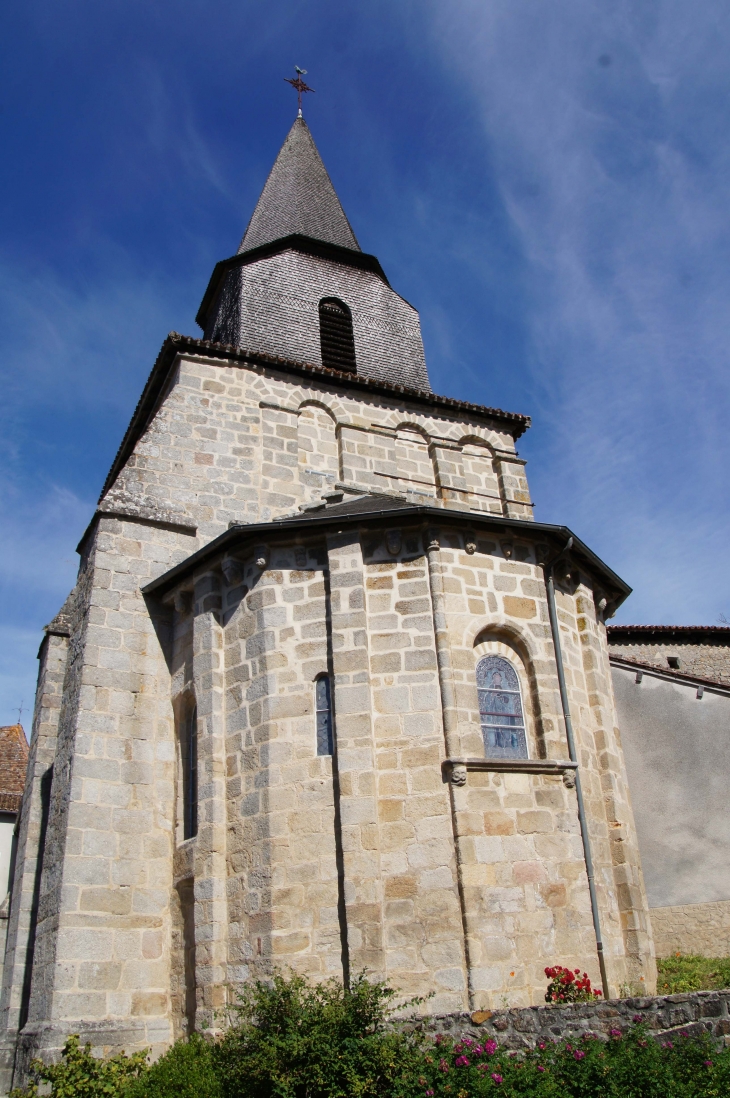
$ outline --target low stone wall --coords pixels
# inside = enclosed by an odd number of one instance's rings
[[[650,909],[650,916],[653,932],[657,957],[667,957],[676,952],[699,954],[710,957],[730,957],[730,900],[655,908]]]
[[[468,1036],[480,1041],[490,1037],[511,1049],[534,1047],[540,1042],[554,1041],[564,1037],[576,1037],[588,1032],[607,1038],[612,1029],[626,1030],[640,1017],[656,1035],[685,1031],[694,1034],[706,1032],[730,1045],[730,990],[724,990],[561,1005],[555,1004],[513,1009],[423,1016],[411,1021],[408,1026],[433,1035],[442,1034],[457,1038]]]

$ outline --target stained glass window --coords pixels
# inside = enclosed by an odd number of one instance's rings
[[[487,758],[509,758],[526,759],[528,755],[524,717],[519,678],[515,669],[507,659],[497,656],[486,656],[479,661],[476,672],[481,726]]]
[[[317,754],[324,756],[333,754],[333,741],[330,678],[324,675],[316,679],[315,686],[316,731],[317,743]]]

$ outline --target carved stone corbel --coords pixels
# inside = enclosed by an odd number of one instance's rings
[[[239,586],[243,580],[244,574],[244,567],[241,561],[231,556],[225,556],[221,563],[221,569],[227,585],[231,587]]]

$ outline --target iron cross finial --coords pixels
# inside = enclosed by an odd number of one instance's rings
[[[302,78],[307,72],[307,70],[302,69],[295,65],[296,78],[283,78],[297,90],[298,96],[298,117],[302,117],[302,93],[313,92],[315,91],[306,84]]]

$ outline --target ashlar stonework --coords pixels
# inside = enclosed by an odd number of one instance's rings
[[[565,528],[536,523],[516,439],[529,424],[525,417],[434,396],[413,382],[324,368],[290,354],[284,328],[275,353],[171,335],[165,342],[80,548],[78,585],[43,640],[28,776],[22,808],[2,995],[2,1084],[23,1081],[31,1055],[56,1056],[68,1033],[79,1033],[100,1052],[148,1047],[158,1054],[181,1034],[221,1026],[221,1012],[247,980],[286,967],[318,979],[368,970],[444,1012],[529,1006],[542,1000],[546,963],[578,965],[600,982],[575,778],[582,782],[610,991],[627,984],[653,991],[656,971],[639,854],[613,700],[604,619],[629,590],[593,553]],[[563,550],[555,569],[558,627],[578,753],[569,758],[544,564]],[[520,684],[509,696],[495,678],[488,704],[477,685],[476,666],[485,656],[498,657]],[[487,721],[502,721],[506,755],[488,757]],[[260,219],[288,239],[285,210]],[[522,728],[527,752],[510,754],[510,728]],[[322,297],[331,293],[327,264],[351,260],[322,258]],[[387,335],[393,377],[398,375],[399,341]],[[346,303],[358,329],[356,298]]]

